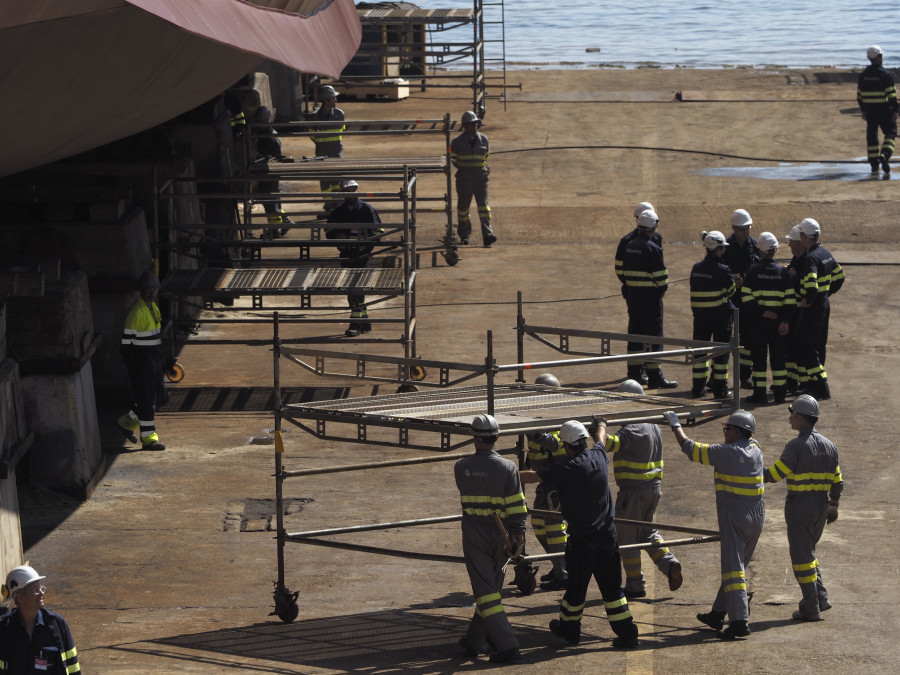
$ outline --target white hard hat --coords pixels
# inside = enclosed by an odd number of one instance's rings
[[[538,376],[535,380],[535,384],[547,385],[558,388],[562,386],[559,381],[552,373],[545,373]]]
[[[359,188],[358,182],[352,179],[348,179],[341,182],[341,189],[345,191],[351,188]]]
[[[870,60],[874,60],[883,55],[882,49],[877,45],[871,45],[867,50],[866,54]]]
[[[476,123],[480,124],[481,120],[475,112],[469,111],[465,111],[462,116],[461,121],[463,125],[470,123]]]
[[[778,248],[779,244],[776,236],[769,232],[762,232],[757,240],[757,247],[762,252],[766,252]]]
[[[750,227],[753,221],[749,213],[743,209],[736,209],[732,215],[730,221],[732,227]]]
[[[5,584],[0,591],[3,600],[6,601],[10,600],[14,597],[15,593],[34,581],[45,579],[47,577],[39,575],[31,566],[20,566],[13,569],[8,573]]]
[[[799,241],[800,237],[800,230],[799,225],[794,225],[791,230],[789,234],[785,236],[785,239],[789,241]]]
[[[589,437],[587,430],[581,422],[571,420],[564,423],[560,428],[560,439],[565,443],[571,445],[577,444],[578,441]]]
[[[635,206],[634,211],[634,216],[637,220],[641,213],[648,210],[651,211],[655,211],[653,205],[648,202],[641,202]]]
[[[745,410],[737,410],[732,413],[724,424],[724,426],[731,426],[743,429],[750,432],[751,434],[755,432],[756,423],[753,415]]]
[[[654,210],[645,210],[637,217],[637,224],[639,228],[648,229],[652,229],[656,228],[660,220]]]
[[[339,95],[334,88],[330,85],[322,85],[318,91],[320,99],[329,99],[335,97]]]
[[[818,403],[812,396],[804,394],[797,397],[789,407],[789,411],[795,413],[818,418],[820,413]]]
[[[821,230],[819,223],[814,219],[810,218],[806,218],[799,223],[797,227],[799,228],[800,232],[808,236],[814,236],[820,234]]]
[[[643,387],[636,381],[632,379],[627,379],[618,385],[616,391],[624,393],[643,394]]]
[[[721,232],[715,230],[708,232],[704,231],[701,236],[702,242],[704,246],[707,250],[713,251],[719,248],[728,246],[724,236]]]
[[[486,414],[476,416],[473,420],[472,425],[473,435],[477,437],[491,437],[499,435],[499,425],[494,417]]]

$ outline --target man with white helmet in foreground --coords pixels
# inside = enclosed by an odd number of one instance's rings
[[[758,404],[767,404],[767,353],[771,364],[773,388],[776,403],[784,403],[787,389],[786,348],[790,322],[796,306],[796,302],[789,271],[775,262],[774,257],[778,249],[778,240],[771,232],[763,232],[758,239],[761,260],[747,271],[742,288],[743,298],[743,308],[742,317],[746,317],[747,334],[742,331],[743,342],[749,346],[753,365],[752,376],[754,393],[748,400]]]
[[[721,260],[728,246],[722,233],[716,230],[702,233],[702,243],[706,252],[704,259],[693,265],[690,276],[690,301],[693,318],[693,340],[730,343],[733,330],[733,306],[732,301],[736,288],[731,271]],[[728,398],[732,393],[728,386],[728,370],[729,354],[725,352],[714,357],[712,367],[712,393],[715,398]],[[694,363],[692,371],[692,397],[699,398],[705,395],[709,368],[708,358]]]
[[[614,634],[613,647],[628,648],[638,645],[638,632],[621,585],[621,560],[614,522],[614,509],[608,485],[608,460],[605,452],[606,422],[598,419],[595,443],[590,449],[587,444],[590,436],[583,424],[577,421],[567,421],[559,430],[569,460],[533,471],[520,471],[524,483],[540,482],[559,493],[562,514],[568,523],[568,537],[565,553],[569,582],[559,608],[559,618],[550,621],[550,631],[570,644],[579,644],[587,589],[592,577],[596,580],[602,596],[607,617]]]
[[[492,218],[488,194],[489,173],[488,160],[490,153],[490,144],[487,136],[478,131],[482,123],[478,116],[473,111],[466,111],[461,118],[463,132],[451,141],[450,150],[450,158],[453,165],[457,169],[456,178],[458,233],[462,244],[468,244],[472,229],[469,212],[473,196],[477,205],[484,248],[490,248],[497,239],[492,228]]]
[[[19,566],[10,571],[2,588],[3,603],[11,603],[15,606],[0,618],[0,671],[18,674],[36,672],[73,674],[81,671],[73,638],[66,620],[59,614],[44,608],[44,595],[46,590],[41,582],[47,577],[39,575],[31,566]]]
[[[640,423],[622,426],[617,433],[608,435],[606,445],[608,451],[613,460],[615,479],[618,489],[615,505],[615,515],[621,519],[652,522],[661,496],[661,481],[663,474],[663,459],[662,436],[658,424]],[[641,550],[630,550],[621,554],[626,580],[624,591],[627,599],[646,597],[644,577],[641,571]],[[683,580],[681,564],[668,548],[644,549],[661,572],[667,576],[670,591],[674,591],[681,587]],[[619,523],[616,527],[620,546],[661,541],[662,537],[656,529],[648,526],[632,526]],[[618,386],[617,391],[632,394],[642,394],[643,390],[640,384],[633,380],[626,380]]]
[[[751,560],[764,525],[765,517],[762,452],[756,440],[751,438],[756,426],[754,417],[748,411],[738,410],[729,416],[723,427],[724,443],[716,444],[699,443],[687,437],[676,414],[671,411],[664,413],[684,454],[692,461],[714,467],[716,507],[720,536],[720,556],[721,578],[718,592],[710,612],[696,615],[700,622],[718,631],[721,639],[729,640],[750,635],[746,569]],[[729,626],[722,631],[726,615],[730,620]]]
[[[843,483],[837,450],[834,444],[814,429],[820,415],[817,400],[807,395],[800,395],[789,407],[791,428],[798,432],[798,436],[787,443],[781,456],[764,474],[765,482],[787,481],[787,493],[785,504],[785,516],[792,568],[803,595],[798,608],[792,615],[794,620],[821,621],[821,612],[832,608],[823,581],[815,548],[827,523],[837,521],[839,501],[842,493]]]
[[[516,465],[493,450],[499,435],[499,425],[492,415],[477,415],[471,423],[476,453],[455,462],[454,470],[456,483],[459,490],[463,514],[461,526],[464,559],[475,598],[476,609],[465,636],[458,642],[468,656],[474,658],[480,653],[489,651],[486,640],[494,650],[490,655],[491,662],[506,663],[520,659],[518,643],[500,600],[508,558],[524,553],[526,508],[525,498]],[[516,550],[509,551],[494,519],[496,511]]]
[[[865,68],[858,78],[857,100],[862,116],[866,123],[867,157],[872,174],[878,175],[879,163],[887,178],[890,173],[889,159],[892,155],[897,134],[898,100],[892,73],[883,67],[883,50],[877,45],[872,45],[867,50],[867,57],[871,64]],[[880,128],[885,137],[879,151],[878,132]]]

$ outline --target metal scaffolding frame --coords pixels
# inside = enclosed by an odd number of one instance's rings
[[[456,460],[465,455],[451,452],[472,443],[471,422],[475,416],[486,412],[498,418],[501,439],[517,436],[515,448],[499,450],[504,454],[516,454],[521,467],[524,462],[525,434],[558,429],[565,421],[574,419],[591,426],[601,415],[611,425],[662,421],[665,411],[672,410],[688,424],[729,414],[736,408],[736,400],[689,400],[605,390],[525,384],[523,371],[538,368],[561,368],[622,361],[634,355],[611,355],[609,343],[616,341],[678,344],[684,348],[653,352],[654,360],[689,363],[717,353],[731,352],[737,366],[740,346],[736,339],[729,344],[527,325],[522,312],[522,296],[519,292],[517,331],[518,363],[498,364],[494,356],[492,331],[488,331],[484,364],[414,360],[366,354],[341,353],[285,346],[279,338],[277,314],[273,321],[273,378],[276,451],[275,455],[277,578],[274,582],[275,613],[286,623],[297,617],[296,593],[285,587],[284,547],[289,542],[327,546],[416,559],[459,562],[458,557],[381,548],[323,540],[318,537],[349,532],[421,525],[456,520],[453,516],[288,534],[284,527],[283,490],[285,480],[320,474]],[[280,363],[282,358],[319,375],[335,375],[325,370],[325,359],[350,360],[356,365],[356,379],[398,383],[403,388],[424,385],[438,388],[428,392],[402,390],[396,394],[300,404],[281,404]],[[282,460],[284,452],[282,429],[285,421],[322,440],[335,440],[365,444],[437,451],[439,455],[314,469],[286,470]],[[535,362],[524,361],[524,336],[570,354],[589,354],[580,358]],[[705,536],[641,546],[685,545],[717,540],[719,533],[675,526]],[[600,353],[570,351],[570,338],[601,340]],[[388,366],[397,373],[392,377],[370,374],[368,365]],[[487,385],[460,387],[451,386],[483,375]],[[496,376],[515,372],[519,379],[513,384],[497,383]],[[439,371],[438,383],[426,383],[427,367]],[[439,434],[439,441],[429,443],[418,440],[418,436]],[[398,431],[394,441],[376,432],[387,429]],[[560,348],[541,336],[548,334],[559,336]],[[526,564],[549,556],[530,556],[515,562]],[[315,357],[315,364],[305,363],[301,357]],[[353,434],[331,431],[351,427]],[[454,380],[449,376],[452,371],[463,373]]]

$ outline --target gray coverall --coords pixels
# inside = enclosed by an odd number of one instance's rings
[[[644,423],[623,426],[616,434],[610,434],[607,439],[607,450],[612,457],[616,483],[619,489],[615,503],[616,517],[649,522],[653,520],[661,495],[661,481],[663,474],[662,435],[658,425]],[[644,576],[641,571],[641,550],[621,552],[626,579],[625,588],[627,592],[640,593],[645,590]],[[620,547],[624,545],[660,541],[664,539],[655,528],[616,524]],[[668,548],[644,549],[662,573],[668,576],[670,566],[678,561]]]
[[[802,593],[799,609],[802,617],[817,618],[820,612],[830,607],[827,590],[824,585],[816,554],[816,546],[823,532],[830,501],[837,504],[842,493],[843,485],[837,449],[833,443],[813,429],[800,432],[798,437],[788,442],[780,458],[764,474],[765,482],[776,482],[786,479],[787,493],[785,504],[785,516],[792,567]]]
[[[465,562],[475,598],[476,610],[468,628],[467,637],[470,644],[482,646],[487,638],[495,650],[501,652],[518,647],[518,641],[508,621],[501,600],[501,592],[504,581],[504,566],[508,558],[505,542],[493,519],[493,512],[498,511],[511,538],[525,533],[526,507],[524,493],[516,464],[491,450],[477,450],[474,454],[459,460],[454,467],[456,483],[460,493],[462,509],[462,539]]]
[[[457,169],[456,178],[458,230],[459,238],[469,240],[472,230],[469,211],[473,195],[478,207],[482,235],[485,245],[494,234],[491,225],[492,217],[488,196],[489,169],[487,165],[490,150],[488,137],[476,131],[475,141],[470,141],[464,132],[451,141],[451,162]]]
[[[755,439],[742,438],[731,444],[705,444],[688,439],[682,444],[682,451],[692,461],[714,467],[717,515],[720,533],[721,583],[711,611],[718,613],[727,613],[731,621],[747,621],[749,617],[746,578],[746,568],[752,558],[765,521],[763,473],[763,455]]]

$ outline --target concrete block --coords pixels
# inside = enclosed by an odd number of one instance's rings
[[[18,363],[11,359],[5,359],[0,364],[0,452],[8,451],[15,446],[20,439],[24,438],[27,432],[25,417],[25,411],[24,400]]]
[[[0,563],[5,571],[24,564],[24,550],[22,541],[15,470],[13,470],[8,478],[0,481]]]
[[[102,468],[103,458],[91,368],[89,362],[78,372],[67,375],[27,375],[22,378],[25,416],[29,427],[35,431],[35,441],[29,452],[29,478],[32,484],[83,499],[89,496],[97,473]]]
[[[132,395],[128,373],[120,352],[122,332],[125,318],[128,311],[138,297],[137,291],[130,292],[108,293],[92,295],[93,325],[94,333],[102,336],[102,342],[91,360],[96,394],[105,401],[115,401],[128,400]]]

